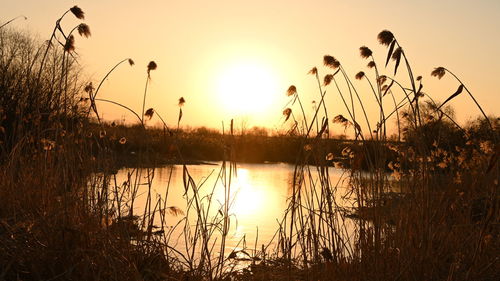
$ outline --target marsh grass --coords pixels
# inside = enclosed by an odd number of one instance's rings
[[[368,68],[375,69],[376,88],[363,71],[355,75],[358,80],[366,78],[369,82],[380,112],[379,123],[372,127],[363,109],[366,105],[336,57],[324,56],[324,65],[336,71],[325,76],[324,86],[334,85],[335,89],[329,93],[342,99],[350,118],[338,115],[332,121],[347,127],[352,126],[358,146],[346,146],[341,155],[349,161],[349,168],[345,169],[348,191],[341,191],[338,182],[332,182],[327,168],[333,164],[334,154],[323,149],[320,140],[325,137],[320,130],[316,136],[312,136],[309,129],[317,119],[326,118],[318,115],[325,92],[320,88],[320,103],[309,126],[303,129],[303,149],[298,152],[289,206],[279,227],[279,256],[287,262],[287,273],[280,278],[347,280],[494,280],[498,270],[493,269],[498,262],[497,245],[491,238],[498,236],[499,219],[498,206],[498,124],[493,125],[473,96],[469,93],[484,117],[479,123],[486,124],[486,129],[478,125],[463,129],[453,118],[453,113],[442,106],[458,95],[465,87],[459,79],[460,88],[440,106],[422,92],[421,77],[414,77],[405,52],[391,32],[385,30],[379,34],[379,42],[389,47],[386,66],[392,58],[395,62],[393,74],[397,73],[401,61],[405,61],[408,82],[400,82],[380,74],[372,52],[366,47],[360,48],[362,58],[371,58]],[[404,142],[389,143],[384,125],[395,117]],[[361,109],[369,132],[363,131],[356,117],[357,108]],[[392,96],[394,108],[389,108],[383,101],[388,92]],[[325,159],[312,166],[307,164],[309,158]],[[439,68],[441,72],[433,71],[432,75],[442,77],[446,68]],[[341,81],[347,85],[347,94],[338,86]],[[399,92],[402,101],[397,104],[395,96]],[[479,129],[486,133],[481,137],[476,137]],[[427,96],[430,101],[419,101]],[[401,89],[392,89],[395,84]],[[410,87],[402,86],[409,82]]]
[[[389,49],[384,65],[394,60],[394,74],[406,70],[407,81],[398,81],[382,74],[370,49],[364,46],[359,49],[370,69],[355,78],[368,81],[380,115],[371,121],[364,110],[368,105],[338,59],[328,55],[323,58],[327,73],[322,84],[317,67],[310,71],[318,83],[319,94],[313,115],[307,117],[296,86],[286,92],[291,99],[283,111],[285,122],[293,122],[291,133],[297,143],[293,159],[295,166],[287,208],[278,224],[274,240],[260,246],[243,240],[235,250],[226,248],[227,237],[238,219],[231,215],[232,185],[237,173],[238,141],[233,122],[222,130],[222,165],[211,176],[224,188],[224,200],[213,201],[215,187],[192,178],[182,152],[183,136],[180,125],[186,100],[180,97],[177,130],[167,125],[156,108],[145,110],[147,87],[156,63],[148,63],[141,115],[120,102],[97,97],[101,84],[119,64],[131,59],[122,60],[109,71],[96,89],[80,79],[73,30],[84,36],[90,35],[88,27],[79,25],[67,34],[59,23],[70,12],[82,20],[84,12],[76,6],[66,11],[57,21],[46,46],[2,25],[0,29],[0,166],[0,279],[11,280],[368,280],[496,280],[498,273],[499,198],[498,193],[498,119],[488,118],[468,88],[459,80],[459,89],[441,105],[431,100],[425,102],[420,75],[415,78],[404,50],[391,32],[383,30],[377,39]],[[169,137],[168,150],[183,166],[184,206],[169,206],[170,183],[158,194],[152,186],[155,173],[153,154],[158,147],[150,146],[157,135],[145,123],[156,116],[161,120],[163,141]],[[464,90],[468,93],[484,116],[470,127],[460,127],[445,105]],[[136,125],[131,128],[106,124],[100,119],[96,101],[111,103],[134,114]],[[338,123],[353,133],[353,139],[335,150],[327,144],[331,137],[330,122]],[[324,100],[327,88],[330,95],[340,98],[348,114],[346,118],[329,110]],[[124,179],[117,177],[118,158],[122,152],[136,154],[137,165],[123,169]],[[389,141],[385,124],[398,121],[398,142]],[[342,169],[343,177],[334,181],[329,172],[333,166]],[[432,75],[441,76],[448,70],[440,68]],[[137,140],[125,133],[134,129]],[[97,123],[91,121],[91,112],[96,116]],[[176,224],[171,228],[172,218],[176,218]],[[392,97],[392,104],[383,100]],[[243,268],[237,262],[247,262]]]

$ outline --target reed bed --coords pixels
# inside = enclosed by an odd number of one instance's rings
[[[100,86],[121,63],[136,64],[128,57],[113,66],[96,88],[82,80],[73,32],[89,38],[91,29],[83,22],[68,32],[59,23],[72,14],[83,21],[84,12],[75,5],[58,19],[48,41],[42,44],[4,24],[0,26],[0,166],[0,279],[9,280],[378,280],[497,280],[499,259],[498,118],[488,118],[471,92],[455,74],[441,66],[431,73],[438,78],[449,74],[457,79],[458,89],[441,105],[423,92],[422,77],[414,74],[405,51],[392,33],[385,30],[378,35],[378,41],[389,49],[382,68],[366,45],[360,48],[361,57],[368,60],[367,73],[359,71],[354,82],[339,60],[327,54],[323,59],[327,74],[321,80],[318,67],[309,71],[319,88],[318,101],[312,116],[305,113],[299,89],[292,85],[286,92],[291,101],[283,110],[285,125],[291,124],[288,132],[299,145],[294,156],[295,168],[288,206],[278,224],[274,240],[262,245],[242,241],[240,247],[231,250],[226,247],[227,238],[236,220],[231,214],[232,182],[237,175],[237,139],[233,122],[223,129],[222,165],[211,175],[224,189],[224,201],[212,201],[215,187],[193,178],[187,165],[182,165],[185,206],[168,206],[170,183],[158,194],[152,186],[155,170],[154,147],[148,145],[155,137],[145,122],[154,116],[162,120],[164,136],[169,136],[168,151],[181,163],[186,163],[181,150],[183,139],[179,129],[186,100],[180,97],[177,127],[166,124],[154,108],[146,109],[147,87],[158,65],[152,60],[145,68],[146,81],[141,114],[134,112],[127,105],[98,96]],[[138,166],[122,170],[126,180],[118,177],[116,171],[119,155],[128,146],[126,132],[112,134],[99,115],[99,103],[110,103],[130,112],[137,118],[133,131],[141,131],[143,143],[134,148]],[[470,126],[459,126],[447,104],[466,92],[483,116]],[[341,124],[354,136],[342,149],[333,150],[326,144],[331,138],[331,123]],[[348,117],[329,111],[325,98],[327,90],[344,104]],[[369,83],[376,104],[362,100],[357,85]],[[397,124],[399,141],[390,140],[386,132],[390,123]],[[379,108],[378,118],[370,121],[365,110],[369,105]],[[336,181],[329,175],[333,167],[343,170],[343,177]]]
[[[468,88],[447,68],[438,67],[430,74],[439,78],[448,73],[457,79],[459,88],[440,105],[422,91],[422,76],[414,76],[406,54],[391,31],[384,30],[378,36],[379,42],[388,47],[385,65],[394,60],[394,73],[405,71],[407,79],[404,83],[382,74],[371,50],[365,46],[360,48],[360,56],[368,60],[374,82],[362,71],[355,75],[355,79],[368,81],[380,112],[378,120],[369,120],[365,112],[366,102],[362,100],[356,87],[338,59],[328,55],[324,56],[324,65],[331,74],[325,75],[322,85],[316,67],[309,71],[318,81],[320,101],[312,119],[293,117],[292,130],[299,131],[303,139],[302,148],[298,153],[289,207],[279,228],[278,253],[288,264],[289,269],[299,266],[301,275],[290,275],[290,269],[286,278],[344,280],[493,280],[498,278],[498,243],[494,241],[499,229],[498,194],[498,118],[491,121],[471,93],[466,91],[484,117],[474,126],[464,129],[454,120],[452,110],[444,106]],[[335,164],[340,167],[345,163],[332,163],[335,155],[321,146],[321,139],[328,138],[330,123],[324,97],[329,86],[331,95],[336,95],[342,101],[349,116],[336,115],[332,121],[352,129],[356,145],[345,146],[341,156],[351,165],[345,170],[348,190],[341,193],[338,182],[332,182],[327,168]],[[388,142],[386,124],[390,121],[397,123],[399,143]],[[298,95],[295,86],[291,86],[286,94]],[[316,158],[319,165],[307,165],[309,158]],[[295,111],[288,107],[283,113],[288,118]],[[315,170],[318,176],[312,176],[311,170]],[[296,109],[303,112],[300,103]]]

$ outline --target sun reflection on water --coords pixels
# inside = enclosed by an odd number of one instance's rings
[[[265,208],[267,197],[264,189],[260,186],[254,184],[249,176],[249,171],[246,169],[239,169],[233,194],[233,201],[230,209],[237,217],[242,216],[254,215],[264,208]]]

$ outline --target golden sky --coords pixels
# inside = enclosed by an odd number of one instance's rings
[[[77,4],[85,13],[85,22],[91,27],[92,35],[89,39],[76,37],[76,50],[88,77],[96,84],[118,61],[130,57],[136,62],[136,66],[121,65],[105,82],[98,96],[122,103],[140,112],[148,62],[154,60],[159,68],[152,72],[145,108],[153,107],[171,125],[176,123],[178,110],[177,103],[179,97],[185,97],[183,125],[220,128],[223,120],[227,125],[232,117],[237,119],[237,125],[279,127],[283,124],[282,111],[288,99],[285,93],[290,84],[296,85],[308,115],[314,100],[319,101],[319,94],[314,77],[306,74],[313,66],[317,66],[321,76],[331,72],[322,65],[323,54],[334,55],[348,72],[366,103],[370,116],[376,124],[377,114],[374,98],[365,81],[354,80],[354,75],[362,69],[373,79],[373,73],[365,67],[367,61],[360,57],[358,47],[365,45],[371,48],[379,65],[383,64],[387,50],[377,42],[376,35],[385,28],[392,31],[408,55],[415,75],[423,75],[424,91],[442,102],[457,89],[458,83],[446,75],[441,81],[429,75],[435,66],[446,66],[461,78],[489,114],[499,114],[500,94],[498,79],[500,60],[500,0],[395,1],[383,0],[375,1],[300,1],[296,0],[212,1],[168,1],[88,0],[76,1],[2,0],[0,12],[1,23],[21,14],[27,16],[28,20],[16,20],[10,26],[29,30],[43,40],[49,37],[56,19],[70,7]],[[463,122],[480,114],[466,95],[462,95],[453,100],[459,121]],[[334,88],[327,88],[327,105],[331,116],[346,113]],[[100,112],[107,120],[134,119],[118,108],[101,104]],[[69,30],[80,22],[70,14],[61,24]],[[403,84],[410,86],[405,71],[396,77]],[[392,65],[384,73],[392,75]]]

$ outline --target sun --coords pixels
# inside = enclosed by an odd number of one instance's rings
[[[253,61],[238,61],[227,66],[216,76],[216,92],[219,103],[222,107],[222,110],[231,117],[239,117],[243,116],[252,117],[255,119],[270,112],[276,106],[279,90],[278,79],[271,67],[261,62]]]

